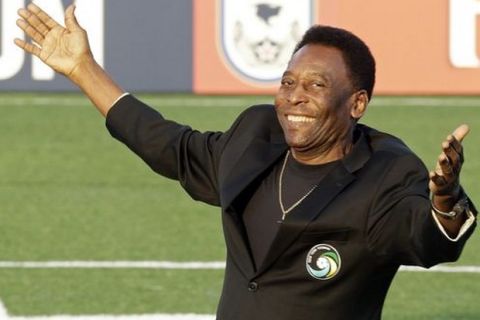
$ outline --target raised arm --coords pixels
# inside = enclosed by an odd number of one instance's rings
[[[65,12],[65,27],[59,24],[35,4],[31,3],[24,9],[19,9],[18,13],[21,18],[17,20],[17,25],[34,41],[30,43],[15,38],[15,44],[27,52],[36,56],[57,72],[64,75],[82,90],[98,109],[101,114],[105,116],[115,101],[122,95],[123,91],[94,59],[91,52],[86,31],[79,25],[75,16],[75,5],[70,5]]]

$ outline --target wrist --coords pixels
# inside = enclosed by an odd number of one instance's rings
[[[95,75],[103,71],[103,70],[94,59],[92,55],[87,55],[81,59],[75,66],[67,76],[72,82],[81,88],[87,83],[93,80],[92,78],[95,78]]]
[[[449,199],[448,204],[443,207],[439,207],[432,199],[432,209],[434,213],[438,216],[450,220],[455,220],[459,217],[464,215],[469,209],[469,203],[468,199],[465,194],[460,195],[451,206],[450,204],[451,199]]]
[[[461,190],[460,186],[456,186],[450,193],[434,194],[432,196],[432,205],[436,208],[441,211],[447,212],[452,210],[452,209],[459,199],[463,197],[464,195],[462,191]]]
[[[89,98],[101,113],[101,114],[105,116],[116,100],[124,92],[107,73],[94,59],[90,54],[85,59],[78,63],[69,76],[69,79],[83,91],[85,95]]]
[[[437,209],[440,211],[447,212],[451,211],[458,199],[458,197],[442,195],[443,196],[434,195],[432,198],[432,205]]]

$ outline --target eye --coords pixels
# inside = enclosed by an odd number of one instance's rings
[[[281,86],[288,87],[288,86],[292,86],[294,83],[294,81],[292,79],[288,78],[282,78],[281,82]]]
[[[311,83],[311,86],[317,88],[321,88],[326,87],[325,83],[323,82],[317,81],[315,81]]]

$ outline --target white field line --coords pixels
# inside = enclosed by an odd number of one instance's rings
[[[139,268],[146,269],[150,268],[155,269],[224,269],[226,263],[222,262],[183,262],[157,261],[49,261],[45,262],[13,261],[0,261],[0,268],[31,268],[35,269],[42,268]],[[42,316],[13,316],[9,315],[7,310],[0,299],[0,320],[7,320],[138,320],[214,320],[216,315],[196,314],[148,314],[126,315],[64,315]]]
[[[455,266],[441,265],[437,265],[428,269],[420,267],[412,266],[401,266],[400,270],[398,271],[409,272],[430,272],[451,273],[480,273],[480,266],[470,266],[466,265],[462,266],[461,265]]]
[[[380,107],[389,107],[394,106],[409,107],[480,107],[480,99],[477,97],[461,97],[457,98],[453,97],[407,97],[397,97],[379,96],[373,98],[369,106]]]
[[[143,96],[140,94],[136,96],[153,106],[162,107],[175,107],[179,106],[194,107],[247,107],[251,104],[273,103],[274,96],[251,97],[249,96],[236,96],[232,97],[226,96],[211,97],[205,96],[182,96],[176,97],[168,96]],[[429,107],[480,107],[480,97],[474,97],[399,97],[377,96],[372,99],[371,106],[378,107],[400,106]],[[45,94],[39,93],[38,96],[3,95],[0,101],[0,106],[51,106],[52,104],[66,106],[84,106],[91,105],[87,98],[80,95],[63,96],[61,95],[52,97]]]
[[[35,261],[0,261],[0,268],[25,268],[29,269],[48,268],[110,268],[114,269],[118,268],[127,269],[137,268],[146,269],[224,269],[225,263],[220,261],[206,262],[183,262],[161,261],[47,261],[43,262]],[[0,299],[0,319],[11,320],[132,320],[136,319],[143,320],[215,320],[215,315],[183,314],[153,314],[131,315],[74,315],[32,316],[10,316]],[[401,266],[400,271],[405,272],[436,272],[459,273],[480,273],[480,266],[455,266],[441,265],[427,269],[418,267],[406,266]]]
[[[10,268],[31,269],[62,269],[64,268],[91,269],[176,269],[180,270],[184,269],[197,270],[221,270],[225,268],[225,262],[221,261],[211,261],[207,262],[195,261],[184,262],[164,261],[0,261],[0,269]],[[453,266],[449,265],[439,265],[428,269],[412,266],[402,266],[400,269],[401,272],[434,272],[457,273],[480,273],[480,266],[457,265]]]
[[[216,97],[212,98],[199,96],[185,97],[144,97],[140,95],[135,96],[153,107],[180,107],[178,106],[190,107],[247,107],[251,104],[266,104],[273,103],[273,96],[270,98],[253,99],[248,97]],[[85,106],[91,106],[91,102],[86,98],[82,96],[51,97],[40,94],[38,97],[5,96],[4,98],[0,100],[0,106],[16,106],[20,107],[25,106],[36,106],[40,107],[45,106],[59,105],[68,107]]]
[[[216,315],[192,314],[154,314],[110,315],[63,315],[41,316],[13,316],[9,315],[7,310],[0,300],[0,319],[5,320],[138,320],[207,320],[214,320]]]
[[[205,320],[215,320],[215,315],[182,314],[153,314],[131,315],[93,315],[89,316],[83,315],[64,315],[42,316],[9,316],[8,314],[4,316],[0,315],[0,319],[11,320],[138,320]]]
[[[21,268],[30,269],[67,268],[94,268],[125,269],[206,269],[210,270],[217,269],[225,269],[225,262],[218,261],[204,262],[197,261],[187,262],[159,261],[0,261],[0,268]]]

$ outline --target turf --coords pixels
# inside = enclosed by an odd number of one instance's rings
[[[127,260],[222,261],[225,253],[218,209],[190,200],[175,182],[159,177],[126,148],[110,137],[104,127],[104,121],[88,100],[77,94],[46,94],[2,93],[0,97],[0,226],[0,261],[96,260]],[[12,314],[24,315],[75,314],[123,314],[165,312],[185,312],[214,313],[224,273],[220,270],[187,271],[183,270],[26,270],[0,268],[0,297]],[[401,137],[418,153],[428,166],[432,166],[440,150],[440,142],[457,124],[468,122],[473,130],[465,140],[466,162],[462,176],[462,183],[474,201],[480,201],[480,188],[478,176],[480,169],[480,98],[440,97],[411,98],[399,97],[379,97],[374,100],[363,122]],[[480,293],[480,274],[401,273],[397,277],[386,301],[385,319],[478,319],[480,315],[477,298]],[[271,97],[201,97],[186,95],[140,95],[142,99],[159,109],[168,117],[201,130],[224,130],[245,107],[252,104],[270,102]],[[458,264],[480,266],[480,238],[478,231],[468,243]],[[447,298],[450,294],[456,298],[453,307]]]

